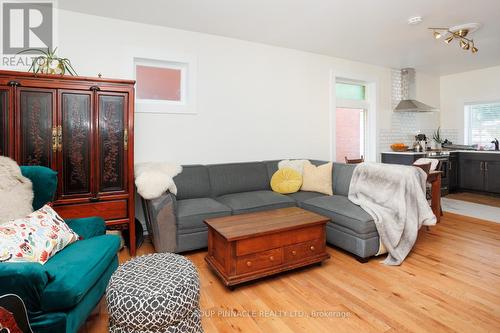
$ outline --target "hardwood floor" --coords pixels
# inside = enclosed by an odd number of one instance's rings
[[[500,208],[500,196],[487,195],[475,193],[463,192],[448,194],[446,198],[465,201],[480,204],[492,206]]]
[[[400,267],[380,265],[381,258],[375,258],[363,265],[344,252],[328,247],[328,253],[333,257],[321,266],[316,266],[280,275],[243,286],[233,291],[226,290],[204,262],[205,250],[187,254],[199,269],[201,281],[201,306],[204,316],[202,321],[205,332],[411,332],[500,332],[500,224],[493,223],[453,214],[445,213],[440,223],[428,231],[423,228],[413,251]],[[105,305],[102,301],[81,332],[98,333],[107,331],[107,318]],[[145,244],[138,251],[138,255],[153,252],[151,244]],[[123,251],[119,254],[121,262],[129,259],[128,252]]]

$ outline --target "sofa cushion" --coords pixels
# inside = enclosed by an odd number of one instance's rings
[[[266,165],[262,162],[251,162],[247,163],[241,163],[225,164],[211,165],[207,166],[209,172],[210,182],[213,198],[227,194],[253,191],[264,190],[269,190],[270,188]]]
[[[344,196],[348,196],[350,184],[353,172],[356,166],[355,164],[335,163],[333,165],[333,193]]]
[[[268,176],[268,178],[271,179],[272,175],[279,169],[278,165],[280,161],[285,160],[283,159],[279,160],[270,160],[262,162],[266,165]],[[312,164],[316,166],[322,165],[329,162],[318,160],[309,160],[311,163]]]
[[[375,223],[370,215],[360,207],[350,202],[346,196],[334,195],[332,196],[326,196],[309,199],[302,203],[303,208],[331,218],[332,223],[340,225],[354,231],[356,234],[364,234],[376,231]]]
[[[207,228],[203,221],[208,218],[218,217],[231,215],[231,209],[228,207],[210,198],[200,198],[196,199],[177,200],[177,221],[179,232],[184,233],[187,231],[193,231]]]
[[[215,198],[216,200],[231,208],[234,214],[239,214],[267,210],[290,207],[296,206],[295,200],[287,196],[270,191],[265,190],[263,191],[255,191],[229,194]]]
[[[76,242],[68,246],[49,260],[44,266],[49,273],[53,278],[44,290],[41,297],[41,306],[44,311],[54,311],[65,310],[73,307],[78,304],[101,277],[116,257],[117,252],[120,246],[120,240],[117,236],[111,235],[103,235]]]
[[[299,207],[302,207],[303,202],[313,198],[325,196],[326,195],[318,192],[304,191],[300,191],[286,195],[294,199]]]
[[[186,199],[197,198],[202,198],[210,196],[210,182],[207,168],[202,165],[188,165],[183,167],[183,171],[179,174],[173,179],[177,188],[176,198],[180,200]]]
[[[24,176],[30,179],[33,185],[34,198],[33,201],[33,209],[36,210],[42,207],[47,203],[53,201],[54,197],[57,187],[57,172],[56,172],[49,168],[40,166],[21,166],[21,171]]]
[[[105,222],[101,217],[86,217],[88,218],[70,219],[65,220],[66,224],[75,232],[79,235],[81,239],[86,239],[101,235],[104,235],[106,231],[106,227]]]
[[[3,263],[0,263],[0,295],[11,294],[16,294],[23,300],[27,309],[30,314],[35,314],[41,310],[41,303],[40,299],[43,291],[45,289],[51,278],[51,277],[45,266],[38,263],[33,263],[29,262],[23,263],[12,263],[7,262]]]
[[[312,165],[310,162],[304,163],[302,178],[303,176],[303,182],[300,190],[307,191],[311,191],[323,193],[329,195],[333,195],[332,186],[332,162],[328,163],[318,166]]]
[[[279,160],[270,160],[262,162],[265,164],[267,172],[268,179],[270,180],[275,172],[278,170],[278,163],[281,161]]]
[[[290,168],[284,168],[275,172],[270,181],[271,187],[273,191],[278,193],[285,194],[296,193],[300,188],[302,184],[302,177],[300,173],[294,169]]]
[[[0,261],[19,262],[38,262],[44,265],[53,255],[62,250],[68,245],[77,241],[79,237],[49,205],[46,205],[25,217],[4,223],[0,227],[1,242],[0,243]]]

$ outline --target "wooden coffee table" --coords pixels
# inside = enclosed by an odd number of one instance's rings
[[[204,221],[208,226],[208,253],[205,260],[221,279],[225,285],[231,287],[241,283],[253,280],[311,264],[320,263],[330,257],[326,252],[326,239],[325,226],[329,219],[325,217],[299,208],[295,207],[208,219]]]

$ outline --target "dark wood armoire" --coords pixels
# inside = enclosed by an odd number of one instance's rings
[[[130,241],[130,253],[135,254],[133,149],[134,109],[134,81],[96,78],[47,75],[35,75],[31,73],[8,71],[0,71],[0,155],[10,156],[21,165],[43,165],[58,172],[58,188],[54,204],[56,211],[64,218],[76,218],[92,216],[100,216],[105,219],[108,228],[119,229],[129,229]]]

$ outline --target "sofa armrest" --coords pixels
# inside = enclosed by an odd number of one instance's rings
[[[23,263],[16,262],[16,263],[7,262],[0,264],[0,295],[11,294],[16,294],[23,300],[30,316],[39,314],[42,312],[41,307],[41,296],[51,278],[49,273],[42,264],[29,262]]]
[[[177,248],[177,231],[176,208],[176,196],[169,192],[165,192],[163,195],[156,199],[148,200],[141,198],[148,232],[152,239],[156,252],[175,252]]]
[[[105,222],[101,217],[86,217],[88,218],[70,219],[65,220],[69,227],[74,231],[83,239],[88,239],[100,235],[104,235],[106,231],[106,227]]]

